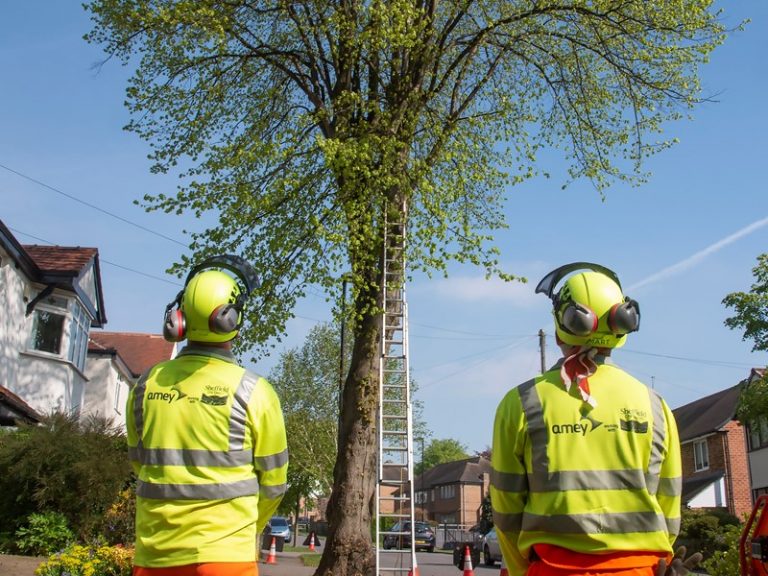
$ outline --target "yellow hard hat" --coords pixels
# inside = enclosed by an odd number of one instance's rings
[[[624,296],[617,276],[613,271],[600,265],[582,262],[578,262],[560,267],[544,277],[537,287],[536,292],[544,292],[552,298],[557,337],[564,343],[576,346],[585,346],[607,348],[617,348],[625,343],[626,335],[639,329],[640,317],[640,310],[637,302]],[[556,284],[567,275],[580,270],[588,270],[569,276],[557,293],[553,293]]]

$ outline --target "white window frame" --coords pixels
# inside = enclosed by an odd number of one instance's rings
[[[695,472],[703,471],[709,469],[710,463],[707,438],[702,440],[697,440],[693,442],[694,462],[694,468]]]
[[[32,353],[68,361],[76,367],[80,372],[84,372],[87,355],[88,339],[92,319],[85,308],[77,298],[64,296],[55,292],[35,304],[28,341],[28,350]],[[39,322],[42,314],[55,315],[62,318],[61,334],[57,353],[36,347],[36,336]]]
[[[36,304],[34,310],[28,344],[28,349],[36,353],[53,356],[59,358],[63,357],[62,351],[68,343],[66,336],[69,315],[67,299],[57,295],[50,295]],[[43,314],[54,315],[62,318],[61,331],[58,344],[58,351],[53,351],[40,348],[36,344],[39,323]]]
[[[118,373],[116,380],[115,394],[114,403],[114,411],[118,414],[122,414],[123,402],[121,396],[121,390],[125,381],[123,375]]]

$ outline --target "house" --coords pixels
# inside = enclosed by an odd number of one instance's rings
[[[0,317],[0,386],[21,400],[37,414],[44,414],[56,410],[79,413],[84,401],[87,379],[85,372],[88,337],[92,327],[102,327],[106,322],[98,252],[97,248],[27,245],[20,244],[4,223],[0,220],[0,303],[4,312]]]
[[[25,402],[20,398],[4,387],[0,385],[0,427],[15,427],[19,421],[28,424],[35,424],[41,422],[41,416]]]
[[[83,412],[110,417],[115,425],[125,428],[125,404],[129,389],[143,373],[157,363],[174,357],[177,351],[176,344],[167,341],[160,335],[136,333],[124,333],[100,331],[93,331],[90,336],[86,367],[86,374],[88,381],[85,391]]]
[[[491,468],[490,461],[483,456],[476,456],[471,458],[440,464],[414,476],[414,497],[420,509],[416,512],[417,517],[443,524],[453,524],[469,528],[480,522],[483,497],[488,495],[489,481]]]
[[[673,410],[680,436],[683,474],[683,504],[693,508],[724,508],[731,514],[740,518],[752,510],[752,497],[750,489],[750,476],[745,429],[736,419],[736,411],[741,391],[746,382],[742,381],[737,385],[697,400]]]
[[[753,501],[757,500],[758,496],[768,493],[768,415],[761,415],[757,421],[747,422],[748,459],[750,472],[750,483]],[[747,386],[765,377],[765,369],[753,369],[746,381]]]

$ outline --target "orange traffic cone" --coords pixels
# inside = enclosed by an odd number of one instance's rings
[[[418,566],[414,566],[413,569],[408,572],[408,576],[420,576]]]
[[[315,551],[315,536],[314,532],[310,532],[309,539],[309,550],[311,551]]]
[[[500,576],[509,576],[509,573],[505,562],[502,556],[501,567],[501,569],[499,575]]]
[[[273,535],[271,542],[268,555],[266,559],[266,564],[277,564],[276,553],[276,540]]]
[[[464,561],[463,572],[463,576],[474,576],[473,568],[469,545],[466,545],[465,548]]]

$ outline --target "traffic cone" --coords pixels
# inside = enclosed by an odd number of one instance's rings
[[[408,576],[420,576],[418,566],[415,565],[408,573]]]
[[[501,565],[501,569],[499,575],[500,576],[509,576],[509,574],[504,558],[502,557]]]
[[[311,551],[315,551],[315,536],[314,532],[310,532],[309,539],[309,550]]]
[[[273,535],[271,542],[268,555],[266,559],[266,564],[277,564],[276,553],[276,540]]]
[[[473,568],[469,545],[466,545],[465,548],[464,561],[463,572],[463,576],[474,576]]]

